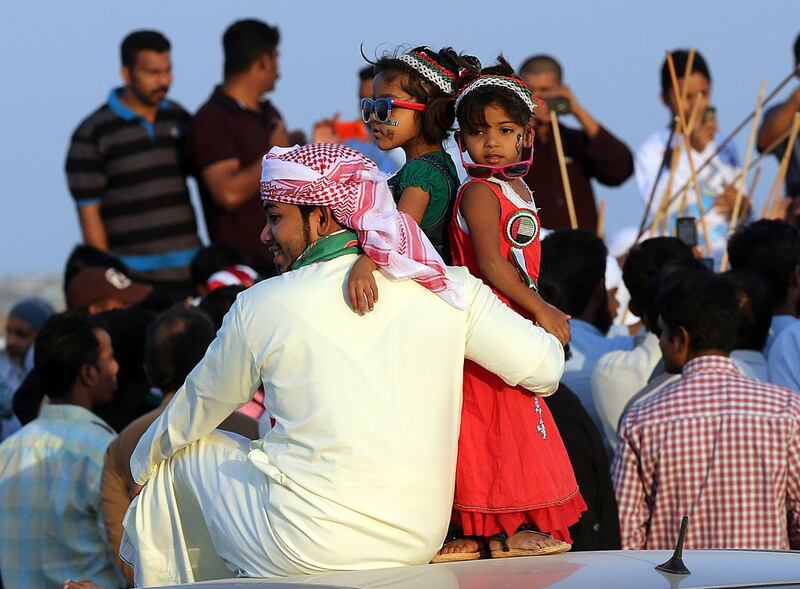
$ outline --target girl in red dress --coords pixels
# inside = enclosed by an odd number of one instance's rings
[[[454,506],[454,522],[462,526],[465,538],[445,544],[433,562],[474,559],[486,550],[494,557],[552,554],[570,549],[568,527],[576,522],[586,508],[560,435],[544,400],[522,388],[511,386],[476,364],[466,360],[463,403]],[[480,70],[473,65],[461,79],[455,105],[460,130],[456,136],[462,152],[466,150],[474,164],[463,162],[471,179],[461,187],[456,200],[449,232],[454,265],[463,265],[489,285],[501,300],[557,337],[565,345],[569,338],[568,316],[544,301],[536,290],[540,259],[539,220],[533,196],[521,178],[526,174],[532,161],[533,133],[530,122],[535,107],[529,89],[501,56],[497,66]]]

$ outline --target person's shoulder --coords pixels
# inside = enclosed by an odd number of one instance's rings
[[[144,433],[163,411],[163,407],[157,407],[131,421],[111,442],[108,447],[108,454],[114,454],[118,453],[123,454],[127,451],[130,455]]]
[[[634,398],[626,409],[624,421],[629,428],[633,426],[641,426],[648,422],[661,419],[662,417],[672,415],[671,401],[683,391],[682,377],[672,378],[667,377],[665,382],[638,398]]]
[[[270,118],[280,120],[284,120],[281,113],[271,100],[267,99],[261,100],[260,106],[262,114]]]
[[[664,150],[668,136],[668,131],[664,129],[658,129],[647,136],[639,145],[637,149],[637,153],[649,151],[656,149]]]
[[[800,358],[800,319],[783,329],[775,338],[770,350],[768,357],[768,362],[774,358],[778,358],[786,354],[790,354]]]
[[[460,191],[462,197],[462,201],[465,199],[474,199],[472,198],[498,200],[498,190],[496,190],[490,182],[483,180],[470,179],[461,186]]]
[[[348,254],[328,261],[313,263],[295,270],[288,271],[260,282],[245,290],[237,296],[235,306],[243,312],[253,309],[272,307],[284,308],[290,310],[295,307],[294,302],[307,296],[314,298],[322,297],[321,290],[332,285],[340,285],[350,268],[357,258],[356,254]]]
[[[216,101],[212,95],[199,107],[191,117],[190,122],[190,126],[194,126],[203,124],[209,121],[215,121],[225,117],[227,112],[225,108]]]
[[[72,140],[92,140],[100,133],[110,125],[117,123],[120,119],[110,108],[106,102],[98,107],[78,123],[72,135]]]
[[[183,120],[188,120],[191,116],[187,109],[184,108],[182,104],[172,99],[165,99],[161,109],[163,113],[173,118]]]
[[[780,414],[786,414],[790,413],[793,418],[800,419],[800,394],[787,387],[777,384],[757,379],[742,373],[738,373],[731,376],[733,387],[746,403],[751,403],[755,405],[754,410],[758,410]]]

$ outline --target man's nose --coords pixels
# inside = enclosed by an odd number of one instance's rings
[[[271,228],[269,223],[265,223],[264,227],[261,232],[260,239],[262,243],[267,244],[272,239],[272,235]]]

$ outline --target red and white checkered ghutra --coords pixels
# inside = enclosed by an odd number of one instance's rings
[[[613,468],[613,476],[618,500],[623,549],[672,549],[676,541],[681,517],[685,514],[690,516],[686,548],[785,549],[800,548],[800,395],[789,390],[743,376],[729,359],[721,356],[703,356],[686,363],[679,380],[634,404],[622,421],[620,446]]]
[[[311,144],[292,148],[273,147],[264,157],[262,164],[261,199],[296,205],[329,206],[336,220],[342,225],[356,231],[361,246],[367,256],[396,279],[413,279],[459,309],[466,309],[466,298],[460,286],[447,280],[444,261],[414,220],[408,215],[397,210],[385,176],[374,163],[356,150],[337,144]]]

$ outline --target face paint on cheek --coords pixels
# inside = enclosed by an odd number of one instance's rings
[[[517,134],[516,141],[516,150],[519,152],[521,150],[522,144],[522,134]]]

